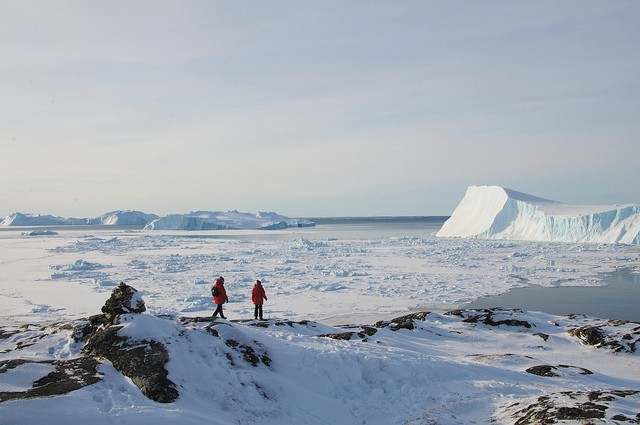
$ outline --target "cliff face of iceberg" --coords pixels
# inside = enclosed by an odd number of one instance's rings
[[[459,205],[437,234],[438,237],[453,237],[524,240],[583,243],[609,243],[640,244],[640,205],[634,204],[607,206],[600,205],[588,206],[575,206],[540,198],[497,186],[470,186]]]

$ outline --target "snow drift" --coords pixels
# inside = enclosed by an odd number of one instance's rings
[[[545,241],[560,242],[640,244],[640,205],[632,204],[605,206],[581,206],[569,205],[525,194],[498,186],[470,186],[461,202],[437,234],[438,237],[454,237]]]
[[[265,230],[282,229],[293,227],[306,227],[316,225],[313,222],[302,219],[296,219],[282,216],[272,212],[259,212],[255,214],[235,211],[224,212],[216,211],[199,211],[186,214],[175,214],[162,217],[152,221],[145,226],[144,230],[232,230],[261,229]]]

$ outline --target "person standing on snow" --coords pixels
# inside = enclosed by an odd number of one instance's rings
[[[224,287],[224,278],[221,276],[215,280],[215,284],[212,288],[212,294],[214,299],[214,303],[218,306],[211,318],[216,318],[219,313],[222,320],[227,318],[224,316],[222,307],[225,302],[228,302],[228,299],[226,291]]]
[[[252,291],[252,300],[255,305],[254,314],[254,319],[258,319],[263,320],[263,303],[267,298],[265,291],[261,284],[260,280],[257,279]]]

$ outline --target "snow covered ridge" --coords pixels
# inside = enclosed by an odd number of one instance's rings
[[[640,204],[576,206],[544,199],[518,192],[498,186],[470,186],[461,202],[437,234],[438,237],[450,237],[523,240],[580,243],[615,243],[640,245]]]
[[[482,310],[455,310],[444,314],[420,312],[368,325],[329,326],[318,322],[277,319],[228,321],[209,317],[171,317],[149,315],[137,291],[122,282],[103,306],[101,314],[69,322],[16,326],[0,326],[0,415],[5,423],[73,423],[98,425],[131,422],[142,425],[207,424],[320,425],[329,423],[381,425],[398,424],[582,424],[637,423],[640,409],[640,357],[636,348],[640,341],[638,323],[500,309]]]
[[[146,230],[234,230],[257,229],[269,230],[290,228],[291,227],[304,227],[315,226],[315,223],[302,219],[296,219],[282,216],[272,212],[259,212],[255,214],[236,211],[221,212],[219,211],[199,211],[186,214],[174,214],[156,219],[148,223],[144,228]]]
[[[5,217],[0,223],[0,226],[37,226],[70,225],[144,225],[159,217],[154,214],[147,214],[139,211],[125,210],[119,211],[112,211],[95,218],[65,218],[51,215],[29,214],[25,214],[17,212]]]

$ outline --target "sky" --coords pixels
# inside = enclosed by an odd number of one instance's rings
[[[0,0],[0,217],[16,212],[91,218],[112,210],[133,209],[161,215],[199,210],[272,211],[292,216],[451,215],[469,185],[493,184],[569,204],[640,203],[640,1],[600,1],[320,1],[67,1],[27,2]]]

